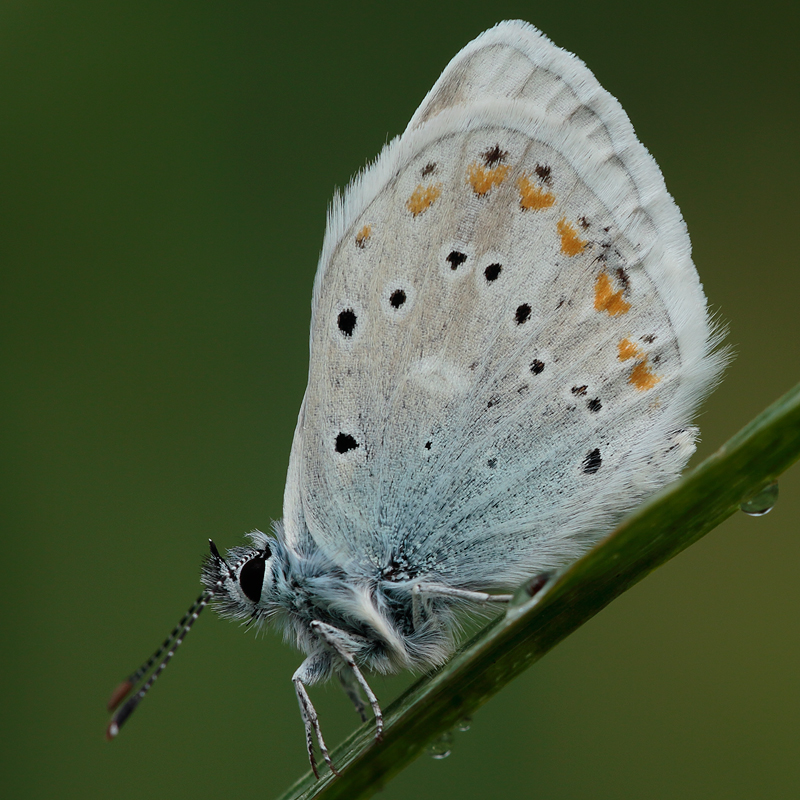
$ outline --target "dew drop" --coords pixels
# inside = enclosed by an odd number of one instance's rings
[[[551,580],[554,575],[554,571],[544,571],[533,576],[527,580],[518,588],[513,597],[511,602],[511,606],[520,606],[526,604],[539,594]]]
[[[428,745],[427,752],[433,759],[440,760],[447,758],[451,753],[453,737],[452,731],[447,731],[435,739]]]
[[[774,482],[740,505],[740,510],[751,516],[757,517],[766,515],[774,506],[777,500],[779,491],[777,482]]]
[[[465,716],[458,721],[455,727],[456,731],[465,732],[471,729],[472,718],[468,716]]]

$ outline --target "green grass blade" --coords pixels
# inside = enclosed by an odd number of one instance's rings
[[[326,771],[318,782],[308,773],[286,792],[280,800],[300,798],[349,799],[367,798],[424,751],[429,743],[480,707],[493,695],[616,597],[737,511],[740,504],[772,482],[800,456],[800,384],[756,418],[690,474],[661,492],[625,519],[610,536],[558,576],[531,599],[521,592],[522,601],[475,636],[438,673],[421,679],[386,710],[386,731],[382,742],[375,743],[371,724],[357,729],[332,755],[342,774],[338,779]]]

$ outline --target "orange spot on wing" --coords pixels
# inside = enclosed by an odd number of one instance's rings
[[[595,295],[594,306],[596,311],[605,311],[611,316],[616,316],[624,314],[630,310],[631,306],[624,298],[623,290],[614,291],[614,289],[609,276],[605,271],[601,271],[596,278],[595,287]],[[562,233],[562,251],[564,248]]]
[[[423,187],[420,183],[405,204],[409,210],[415,217],[427,210],[436,200],[440,196],[441,192],[439,185],[433,184]]]
[[[626,337],[618,343],[618,357],[621,362],[635,358],[636,362],[628,377],[628,382],[638,390],[643,391],[651,389],[662,379],[654,373],[649,364],[649,355]]]
[[[654,374],[649,366],[647,358],[645,360],[637,362],[629,375],[628,382],[637,389],[643,391],[651,389],[660,381],[660,377]]]
[[[468,168],[468,179],[474,192],[480,196],[484,196],[493,186],[498,185],[504,181],[510,168],[506,165],[499,165],[493,168],[486,168],[481,166],[477,163],[473,163]]]
[[[539,186],[532,182],[527,174],[523,174],[517,181],[517,185],[520,195],[520,205],[523,210],[541,210],[553,206],[556,198],[554,194]]]
[[[622,340],[618,344],[618,357],[621,362],[637,356],[640,352],[638,347],[627,338]]]
[[[358,247],[363,249],[365,247],[366,241],[370,238],[371,234],[371,225],[364,225],[362,229],[358,233],[355,238],[355,243]]]
[[[576,228],[563,217],[557,224],[557,229],[561,239],[561,248],[562,252],[569,256],[574,256],[581,253],[587,243],[579,238]]]

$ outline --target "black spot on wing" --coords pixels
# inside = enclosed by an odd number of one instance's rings
[[[541,164],[537,164],[534,170],[535,173],[541,182],[546,185],[552,185],[552,171],[550,166]]]
[[[342,334],[348,337],[352,336],[356,325],[357,319],[356,315],[353,309],[345,309],[339,313],[337,320],[338,327]]]
[[[544,370],[545,366],[544,362],[539,359],[534,359],[530,365],[530,370],[532,374],[537,375],[541,374]]]
[[[583,472],[587,474],[593,474],[597,473],[601,466],[602,462],[601,454],[599,449],[595,448],[587,454],[583,461]]]
[[[502,270],[502,265],[498,263],[494,263],[489,265],[485,268],[484,273],[487,282],[492,282],[496,280],[499,276]]]
[[[455,270],[466,261],[467,255],[462,252],[454,250],[450,252],[446,258],[446,261],[449,263],[452,270]]]
[[[484,152],[483,159],[486,166],[492,167],[506,159],[508,155],[508,151],[503,151],[497,143],[496,145]]]
[[[352,435],[340,432],[337,436],[335,442],[335,451],[340,454],[343,454],[351,450],[357,449],[360,445]]]
[[[528,303],[524,303],[517,307],[515,314],[515,320],[518,325],[525,324],[523,323],[527,322],[531,315],[531,307]]]
[[[398,309],[406,302],[407,297],[405,292],[401,289],[396,289],[391,295],[389,299],[390,304],[393,308]]]

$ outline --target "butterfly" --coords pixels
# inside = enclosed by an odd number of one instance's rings
[[[582,554],[641,500],[677,476],[696,447],[691,415],[719,379],[726,359],[693,263],[687,230],[656,163],[636,137],[626,113],[583,63],[527,23],[507,20],[478,36],[450,62],[403,132],[333,201],[313,291],[309,379],[292,445],[281,521],[222,556],[214,544],[201,572],[205,591],[157,653],[113,695],[112,708],[139,687],[114,715],[107,733],[113,737],[166,665],[203,608],[212,601],[227,618],[277,624],[307,657],[293,676],[312,769],[318,775],[314,743],[335,772],[307,687],[336,675],[363,719],[369,704],[379,738],[383,728],[381,708],[363,673],[437,667],[454,651],[459,615],[466,610],[501,608],[520,581],[562,567]]]

